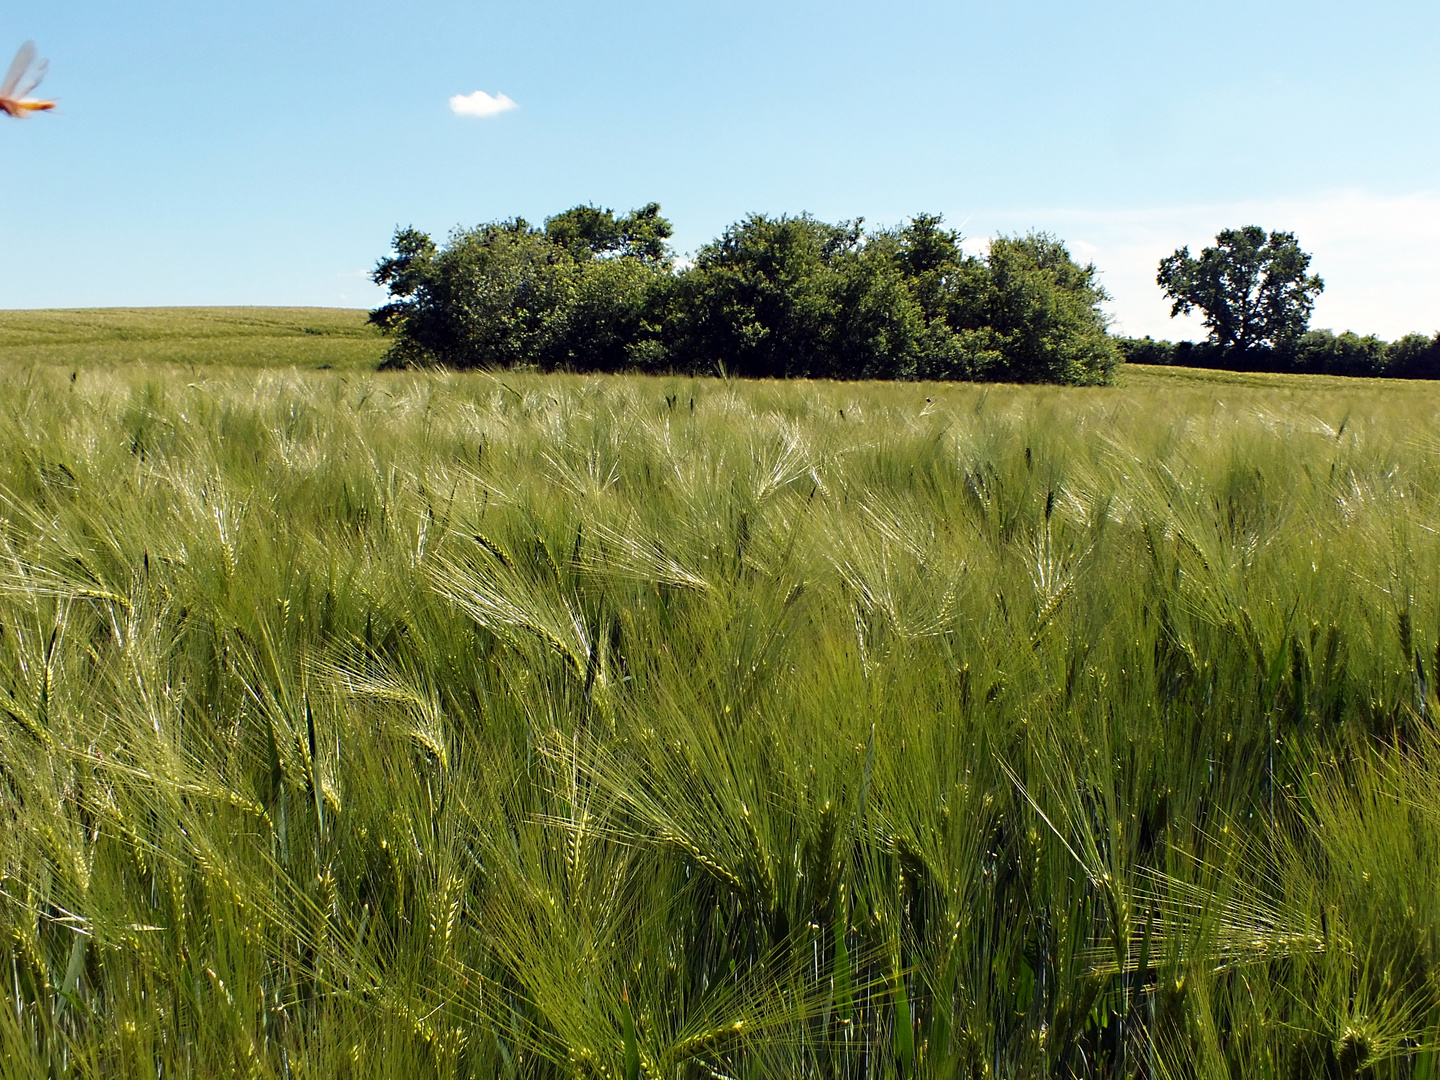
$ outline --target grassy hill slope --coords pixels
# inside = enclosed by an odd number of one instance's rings
[[[263,307],[175,307],[0,311],[0,362],[36,362],[79,367],[140,361],[247,366],[352,369],[375,368],[386,347],[380,333],[366,324],[367,311],[347,309]]]

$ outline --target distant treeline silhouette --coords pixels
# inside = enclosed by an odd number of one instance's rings
[[[1423,379],[1440,379],[1440,334],[1430,337],[1416,332],[1389,343],[1373,335],[1361,336],[1349,331],[1337,335],[1328,329],[1308,331],[1291,342],[1270,346],[1239,348],[1212,342],[1174,342],[1144,338],[1116,338],[1127,363],[1167,365],[1242,372],[1304,373],[1348,376]]]
[[[953,379],[1090,384],[1107,383],[1122,357],[1099,306],[1106,298],[1093,265],[1078,265],[1061,242],[1044,233],[995,239],[983,258],[963,253],[960,235],[935,215],[918,214],[900,227],[865,231],[860,220],[831,224],[809,216],[750,215],[701,248],[690,264],[678,265],[669,244],[672,227],[654,203],[625,214],[580,205],[534,226],[519,217],[454,231],[442,246],[413,227],[396,230],[392,253],[378,264],[373,280],[389,289],[391,300],[370,315],[394,340],[384,366],[662,372],[785,378]]]

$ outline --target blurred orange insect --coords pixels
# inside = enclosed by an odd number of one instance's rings
[[[31,99],[26,97],[44,79],[49,63],[44,60],[36,61],[36,48],[33,42],[27,41],[18,51],[0,87],[0,110],[15,118],[22,118],[32,112],[45,111],[55,108],[55,101]]]

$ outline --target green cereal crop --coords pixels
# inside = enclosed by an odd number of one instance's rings
[[[138,312],[135,344],[28,312],[0,316],[0,1053],[13,1076],[794,1077],[1430,1077],[1440,1013],[1440,579],[1440,387],[1324,379],[1222,379],[1129,369],[1113,389],[370,372],[358,318],[289,313],[208,342],[200,315],[168,345]],[[313,350],[288,328],[332,327]]]

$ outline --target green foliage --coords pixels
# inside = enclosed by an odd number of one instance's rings
[[[1096,267],[1075,264],[1063,244],[1044,233],[1020,238],[1003,237],[992,242],[983,273],[966,274],[959,283],[957,302],[950,316],[963,352],[974,358],[972,364],[988,378],[1016,382],[1048,382],[1078,385],[1105,384],[1122,357],[1108,334],[1099,303],[1108,298],[1098,284]]]
[[[651,302],[650,293],[668,279],[670,226],[654,203],[617,219],[611,211],[582,205],[548,220],[543,231],[518,218],[454,232],[442,249],[428,235],[409,227],[396,231],[392,255],[381,261],[372,277],[396,299],[371,313],[371,322],[394,337],[386,367],[434,364],[456,368],[532,366],[547,369],[610,370],[627,366],[632,349],[643,340],[643,317]]]
[[[687,371],[724,371],[747,377],[897,377],[913,371],[919,315],[908,295],[898,267],[892,260],[868,252],[860,222],[825,223],[808,216],[771,218],[756,214],[728,228],[722,237],[699,251],[694,266],[677,281],[671,313],[674,366]]]
[[[1176,344],[1170,341],[1153,339],[1149,334],[1142,338],[1117,338],[1116,342],[1125,363],[1129,364],[1156,365],[1170,365],[1178,362],[1176,358]]]
[[[1399,378],[1432,379],[1440,378],[1440,334],[1430,337],[1413,332],[1390,344],[1386,352],[1386,374]]]
[[[1353,376],[1375,376],[1383,373],[1387,365],[1387,344],[1372,334],[1364,337],[1348,331],[1338,335],[1329,330],[1314,330],[1301,335],[1286,353],[1293,370],[1301,372]]]
[[[616,255],[629,257],[649,265],[668,265],[671,257],[667,241],[674,234],[671,224],[661,216],[659,204],[653,202],[618,219],[611,210],[585,205],[576,207],[545,221],[546,238],[567,249],[576,261],[583,262],[599,256]]]
[[[824,223],[812,217],[750,215],[698,252],[694,264],[674,274],[664,240],[671,234],[655,203],[621,218],[595,207],[578,207],[548,220],[543,232],[517,220],[454,233],[443,250],[414,229],[396,232],[394,254],[379,264],[374,277],[398,298],[372,314],[372,321],[395,336],[390,366],[435,363],[456,368],[529,366],[577,371],[644,370],[771,377],[979,379],[1094,384],[1108,381],[1120,356],[1106,333],[1095,269],[1076,265],[1061,244],[1045,235],[1000,239],[984,261],[962,255],[959,236],[933,215],[919,215],[900,229],[865,233],[860,222]]]
[[[1257,226],[1223,230],[1216,237],[1216,246],[1204,248],[1198,259],[1191,257],[1187,246],[1161,261],[1156,281],[1173,301],[1172,316],[1201,310],[1213,341],[1223,347],[1243,351],[1262,347],[1285,348],[1304,333],[1317,296],[1323,289],[1323,282],[1317,275],[1305,276],[1311,257],[1301,250],[1293,233],[1273,232],[1268,235]]]
[[[1435,724],[1440,615],[1440,451],[1425,433],[1440,405],[1435,388],[1272,377],[1264,388],[1133,372],[1134,388],[1098,390],[429,373],[319,373],[5,365],[0,374],[0,972],[0,1059],[12,1075],[249,1077],[901,1077],[1430,1076],[1440,1023],[1440,745]]]
[[[1287,372],[1373,378],[1380,377],[1429,379],[1440,378],[1440,336],[1433,338],[1414,333],[1388,344],[1374,335],[1363,336],[1347,331],[1338,336],[1329,330],[1309,331],[1282,347],[1241,349],[1207,341],[1202,343],[1157,341],[1150,338],[1116,340],[1127,362],[1152,365],[1171,365],[1248,372]]]

